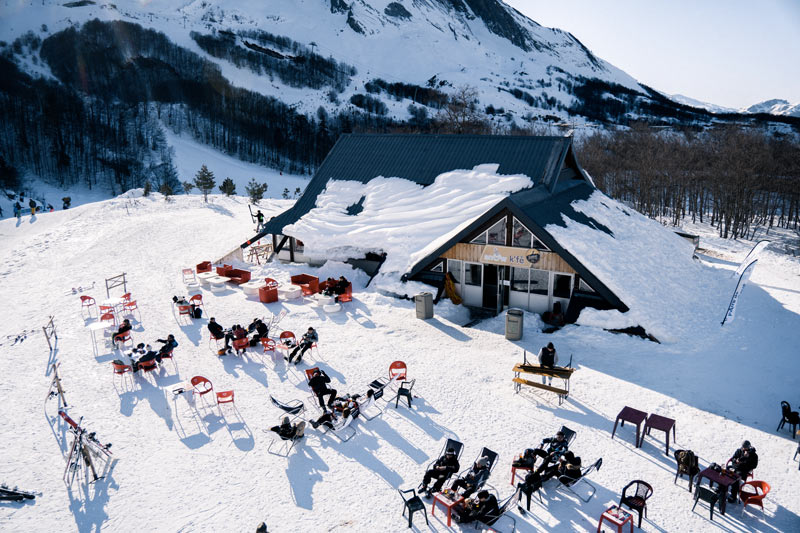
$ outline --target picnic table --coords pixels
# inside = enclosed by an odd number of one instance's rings
[[[515,385],[515,392],[519,393],[522,385],[524,385],[535,388],[558,394],[559,404],[563,402],[569,394],[569,381],[572,374],[576,369],[571,367],[572,357],[566,367],[544,366],[534,363],[527,363],[527,354],[525,353],[523,363],[515,365],[513,369],[515,376],[512,380]],[[552,378],[558,378],[563,380],[563,388],[556,387],[542,383],[538,383],[521,377],[521,374],[532,374]]]
[[[622,427],[626,421],[636,425],[636,438],[634,444],[636,448],[641,446],[640,438],[641,430],[641,426],[647,417],[647,413],[628,406],[625,406],[617,416],[615,422],[611,438],[613,438],[619,422]],[[643,440],[643,436],[642,434],[641,440]]]
[[[710,482],[717,483],[722,489],[719,500],[719,504],[720,514],[725,515],[727,500],[727,494],[730,486],[732,485],[740,479],[740,477],[734,473],[730,471],[723,470],[719,472],[708,466],[707,468],[698,473],[695,480],[695,488],[700,485],[702,478],[707,478]]]

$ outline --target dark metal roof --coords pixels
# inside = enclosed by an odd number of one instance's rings
[[[498,174],[523,174],[531,178],[535,184],[545,183],[551,191],[558,181],[560,170],[572,144],[572,138],[563,137],[468,135],[374,134],[344,134],[338,140],[295,205],[268,222],[260,233],[248,242],[253,242],[268,234],[280,234],[285,226],[294,223],[314,207],[317,197],[325,188],[329,179],[358,181],[366,183],[378,176],[403,178],[424,186],[432,184],[437,176],[445,172],[460,169],[470,169],[479,164],[499,164]]]

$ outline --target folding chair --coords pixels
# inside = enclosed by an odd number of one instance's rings
[[[471,469],[473,464],[483,457],[487,457],[489,462],[488,471],[489,469],[489,474],[483,482],[475,486],[472,493],[478,492],[487,482],[493,470],[498,462],[499,455],[495,452],[484,446],[481,451],[472,464],[471,464],[459,474],[459,478],[464,478]]]
[[[289,330],[281,332],[279,339],[280,342],[276,343],[276,347],[286,351],[287,357],[290,350],[297,346],[297,340],[295,334]]]
[[[196,287],[200,285],[196,277],[194,270],[190,268],[182,268],[182,274],[183,282],[186,287]]]
[[[371,420],[381,415],[383,411],[377,404],[377,400],[383,396],[383,389],[382,388],[373,392],[373,396],[365,401],[363,404],[359,405],[359,413],[367,420]],[[378,411],[371,415],[370,411]]]
[[[571,446],[577,435],[575,431],[570,429],[567,427],[562,425],[561,429],[559,431],[564,434],[565,440],[567,443],[567,447]]]
[[[357,433],[356,429],[351,425],[354,419],[352,414],[344,419],[338,428],[334,423],[334,428],[332,429],[326,427],[326,432],[331,434],[342,442],[347,442]]]
[[[306,409],[302,401],[296,399],[286,403],[280,401],[271,396],[269,397],[273,405],[286,413],[295,417],[305,418]]]
[[[434,460],[430,462],[425,470],[426,472],[431,469],[432,469],[436,461],[440,458],[444,456],[447,450],[452,448],[454,450],[457,460],[461,461],[460,460],[464,449],[464,444],[461,442],[453,439],[447,438],[438,456]],[[447,481],[452,475],[451,472],[443,481],[443,483]]]
[[[273,455],[284,457],[288,457],[291,452],[297,443],[301,441],[304,437],[305,425],[305,421],[297,422],[297,430],[300,435],[296,434],[292,439],[285,438],[270,429],[264,429],[263,431],[270,435],[271,439],[267,449],[267,452]],[[296,417],[291,419],[290,423],[295,424]],[[276,444],[280,444],[274,451],[273,448]]]
[[[562,476],[558,478],[558,485],[556,486],[556,490],[563,489],[569,491],[585,503],[589,502],[598,489],[585,478],[593,471],[599,470],[602,465],[602,458],[599,458],[598,460],[587,468],[581,473],[581,477],[574,481],[568,480]],[[574,489],[582,482],[586,484],[591,488],[589,495],[586,499],[582,498]],[[542,491],[536,491],[540,493]]]
[[[515,490],[515,492],[500,503],[498,507],[499,512],[495,515],[489,513],[486,518],[485,525],[490,527],[489,531],[496,531],[490,526],[492,526],[503,517],[509,518],[513,522],[512,527],[512,531],[516,531],[516,519],[506,513],[516,505],[518,498],[518,490]],[[476,530],[484,525],[482,524],[478,525],[477,521],[473,524]]]

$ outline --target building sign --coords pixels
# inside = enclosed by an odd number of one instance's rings
[[[529,268],[540,261],[541,255],[538,250],[494,245],[488,245],[483,248],[480,259],[482,263],[492,264],[504,266],[511,266],[519,268]]]

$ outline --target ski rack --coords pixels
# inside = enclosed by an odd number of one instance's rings
[[[54,317],[51,315],[49,318],[49,322],[44,326],[42,328],[51,353],[54,349],[53,344],[51,344],[51,338],[54,338],[56,342],[58,339],[54,322]]]
[[[53,397],[57,395],[59,399],[59,404],[58,408],[59,412],[68,405],[66,401],[60,378],[58,374],[58,368],[60,367],[60,363],[52,363],[51,368],[53,375],[47,395],[45,399],[45,403]]]
[[[110,445],[102,445],[96,438],[94,433],[89,433],[80,425],[83,418],[76,422],[63,411],[59,409],[59,414],[70,426],[70,430],[75,436],[67,458],[67,462],[63,476],[63,480],[70,491],[76,479],[82,476],[88,484],[92,484],[104,478],[109,468],[111,454]],[[91,472],[91,481],[88,477]]]
[[[108,278],[105,281],[107,296],[110,299],[110,290],[117,287],[122,286],[123,288],[123,293],[127,293],[127,287],[126,274],[124,271],[122,274]]]

